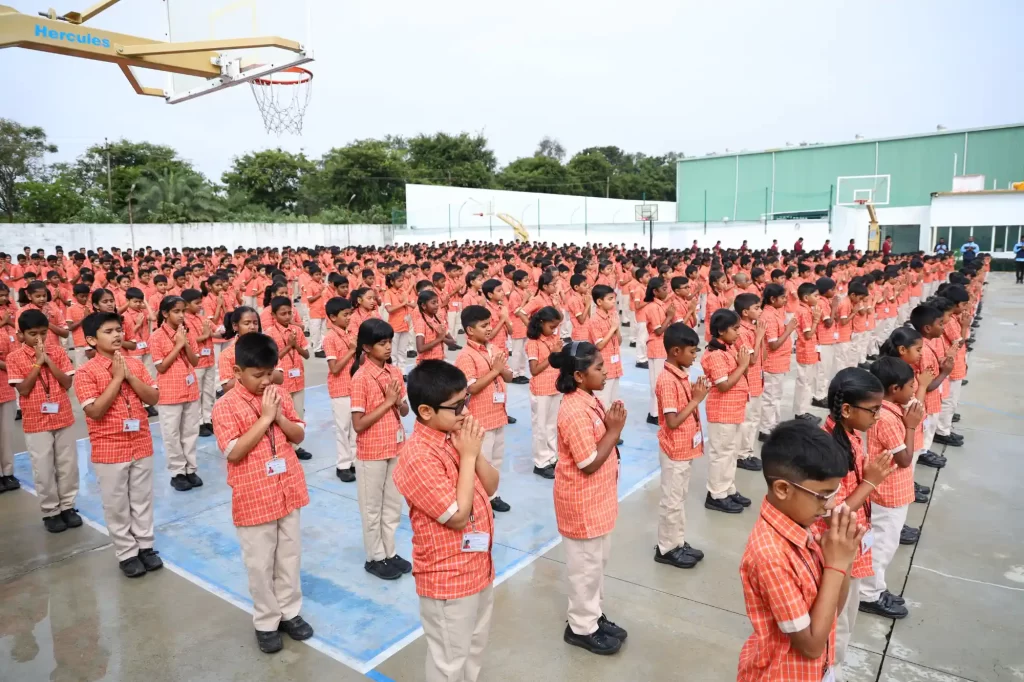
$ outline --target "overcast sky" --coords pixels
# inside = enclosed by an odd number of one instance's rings
[[[215,180],[235,156],[253,150],[277,146],[314,155],[354,139],[446,131],[485,132],[501,164],[532,153],[542,135],[557,137],[571,154],[587,146],[610,145],[654,155],[674,150],[696,156],[707,152],[780,146],[786,142],[827,142],[932,131],[938,123],[951,129],[1024,122],[1019,30],[1024,7],[1019,0],[983,0],[971,3],[936,0],[731,0],[517,0],[513,2],[458,0],[363,2],[312,0],[314,90],[303,137],[267,137],[247,85],[171,107],[158,98],[136,96],[116,66],[20,49],[0,50],[0,116],[43,127],[60,150],[55,158],[68,161],[105,136],[172,145]],[[167,28],[164,0],[125,0],[90,22],[95,26],[162,39]],[[42,0],[2,0],[32,14],[46,5]],[[62,0],[59,10],[82,9],[93,0]],[[151,84],[163,86],[163,75],[154,74]]]

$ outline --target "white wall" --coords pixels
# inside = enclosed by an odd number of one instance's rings
[[[932,197],[931,208],[931,225],[942,227],[954,227],[1024,225],[1024,192],[1015,192],[1005,191],[1000,193],[977,193],[945,194]]]
[[[53,253],[55,246],[60,245],[66,250],[81,248],[92,249],[99,247],[141,248],[149,245],[155,248],[174,247],[225,246],[230,249],[240,246],[247,248],[254,247],[313,246],[318,245],[346,247],[350,245],[383,246],[393,242],[394,228],[389,225],[331,225],[306,223],[278,224],[207,223],[203,224],[141,224],[132,226],[124,224],[0,224],[0,250],[9,254],[21,252],[23,247],[44,248],[47,253]]]
[[[644,202],[637,200],[608,199],[567,195],[533,193],[486,189],[406,184],[407,224],[418,229],[498,228],[506,225],[491,214],[507,213],[523,223],[532,236],[539,224],[543,233],[548,227],[617,224],[635,226],[635,206]],[[676,202],[648,202],[659,206],[659,222],[674,222],[676,215]]]

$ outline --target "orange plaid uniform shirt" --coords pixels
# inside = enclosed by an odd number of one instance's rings
[[[407,500],[413,535],[413,571],[417,594],[423,597],[442,600],[457,599],[478,593],[494,582],[495,572],[491,552],[462,552],[463,534],[474,531],[488,533],[493,547],[494,522],[488,496],[479,478],[475,477],[471,524],[462,530],[453,530],[444,525],[458,510],[456,491],[459,474],[460,457],[447,434],[434,430],[417,421],[394,471],[393,478],[396,488]]]
[[[422,315],[416,315],[414,323],[414,332],[417,337],[422,337],[425,343],[429,343],[435,340],[439,337],[439,331],[443,323],[440,319],[436,317],[426,318]],[[416,363],[417,365],[424,361],[433,359],[440,360],[444,360],[444,344],[441,343],[424,352],[417,355]]]
[[[768,306],[762,310],[762,316],[766,322],[764,371],[774,374],[787,374],[791,368],[792,334],[786,337],[782,344],[774,351],[769,348],[767,344],[776,342],[781,338],[785,330],[786,323],[784,310]]]
[[[4,403],[12,401],[16,399],[16,391],[9,382],[8,374],[6,369],[0,367],[0,403]],[[5,330],[0,330],[0,360],[6,364],[6,358],[14,346]]]
[[[228,342],[222,349],[218,361],[218,376],[217,380],[218,386],[222,386],[234,378],[235,344],[238,338],[237,336],[228,341]]]
[[[125,379],[116,397],[107,411],[100,419],[85,418],[91,444],[91,459],[93,463],[107,464],[128,462],[153,455],[153,443],[145,405]],[[83,408],[95,402],[112,381],[112,360],[98,354],[78,370],[75,383],[76,395]],[[157,382],[150,375],[140,359],[125,356],[126,367],[132,374],[153,387],[157,387]],[[138,420],[140,427],[138,431],[125,432],[125,420]]]
[[[491,314],[491,322],[492,330],[496,330],[495,334],[489,342],[493,347],[503,351],[507,350],[507,341],[509,334],[508,328],[504,322],[499,322],[503,312],[509,311],[508,315],[511,321],[512,313],[506,304],[500,306],[488,301],[485,306]]]
[[[24,312],[28,310],[36,310],[42,312],[47,318],[50,324],[61,327],[66,327],[66,323],[65,319],[67,316],[57,304],[52,302],[46,304],[41,308],[31,303],[27,304],[19,309],[16,316],[12,320],[17,327],[17,319]],[[45,341],[45,345],[48,353],[54,348],[60,348],[62,340],[54,331],[48,330]]]
[[[888,451],[896,454],[905,450],[906,428],[903,421],[904,410],[900,405],[884,400],[875,424],[867,431],[868,454],[872,461]],[[871,495],[871,501],[885,507],[894,508],[908,505],[915,500],[914,480],[912,467],[899,467],[886,478]]]
[[[558,463],[555,470],[554,503],[558,528],[561,535],[573,539],[587,539],[599,537],[611,532],[614,528],[617,517],[617,488],[619,461],[617,448],[597,471],[589,475],[581,471],[597,458],[597,444],[607,431],[604,423],[605,411],[597,397],[580,390],[564,395],[559,411],[557,422]]]
[[[514,339],[524,339],[526,336],[526,325],[516,313],[521,312],[525,312],[523,305],[524,294],[518,289],[513,289],[508,298],[508,308],[511,312],[512,328],[511,337]]]
[[[643,309],[643,315],[646,322],[648,334],[647,345],[648,358],[659,359],[667,358],[663,335],[656,335],[654,330],[667,324],[666,315],[667,303],[656,298]]]
[[[762,341],[762,351],[753,355],[746,374],[749,396],[758,397],[762,395],[764,386],[763,373],[763,359],[765,345]],[[737,343],[741,352],[754,349],[756,344],[756,330],[754,326],[742,320]]]
[[[702,367],[711,382],[712,387],[706,400],[706,411],[708,422],[715,423],[738,424],[743,423],[749,391],[746,376],[741,377],[733,387],[724,392],[718,389],[717,385],[727,380],[729,376],[738,366],[735,354],[736,346],[724,350],[708,349],[701,360]]]
[[[940,373],[940,359],[931,346],[929,340],[925,339],[922,348],[919,365],[919,367],[914,368],[916,377],[919,381],[920,374],[929,369],[933,377],[937,377]],[[928,391],[925,395],[925,409],[926,415],[936,414],[941,413],[942,387],[941,385],[934,390]]]
[[[304,360],[297,349],[291,349],[286,352],[282,352],[286,345],[285,340],[286,332],[290,332],[295,335],[298,348],[304,349],[308,347],[308,342],[301,328],[293,324],[285,328],[275,322],[268,327],[264,328],[264,333],[271,337],[277,345],[279,350],[279,360],[276,369],[282,372],[284,376],[284,381],[282,385],[290,394],[305,389],[305,381]]]
[[[480,423],[485,430],[498,429],[508,424],[506,409],[507,389],[500,374],[485,388],[475,395],[469,395],[466,406],[468,410]],[[470,386],[490,371],[495,351],[490,344],[483,346],[467,339],[467,345],[458,354],[455,364],[465,375]]]
[[[797,335],[796,348],[796,359],[799,364],[808,365],[817,363],[820,361],[816,337],[812,332],[811,338],[805,338],[804,333],[812,331],[813,313],[809,306],[801,302],[796,313],[798,323],[795,331]]]
[[[835,640],[835,623],[834,618],[825,653],[817,659],[808,659],[792,648],[789,635],[810,627],[810,611],[817,596],[824,572],[824,558],[820,547],[814,542],[808,532],[764,499],[741,560],[740,573],[746,610],[754,631],[741,650],[736,682],[820,682],[834,660]]]
[[[401,372],[397,367],[387,364],[380,368],[369,359],[365,359],[352,378],[351,395],[351,412],[370,413],[384,402],[385,391],[388,383],[393,380],[397,381],[401,387],[399,403],[406,399],[406,391]],[[398,403],[369,428],[357,434],[357,458],[366,461],[372,461],[389,459],[397,456],[405,440],[404,428],[401,423]]]
[[[597,309],[592,317],[588,326],[589,340],[596,345],[611,335],[618,326],[618,320],[613,317],[615,313]],[[620,336],[615,335],[600,351],[604,361],[608,380],[622,377],[624,373],[621,357],[621,343]]]
[[[967,365],[966,361],[967,349],[965,344],[961,344],[954,359],[954,366],[952,371],[949,376],[950,381],[955,381],[965,379],[967,372]],[[957,340],[962,338],[961,333],[961,327],[958,320],[955,316],[951,316],[944,328],[944,338],[947,343],[947,347]]]
[[[276,322],[269,305],[260,312],[260,317],[261,327],[266,334],[266,330],[275,325]],[[301,327],[303,324],[303,319],[297,307],[292,308],[292,324]]]
[[[327,361],[341,359],[354,348],[355,339],[332,324],[324,337],[323,346]],[[351,395],[352,376],[350,370],[352,363],[351,358],[341,369],[338,374],[328,373],[326,381],[330,398],[347,397]]]
[[[129,357],[141,357],[150,353],[149,340],[151,336],[148,317],[150,313],[145,309],[137,311],[128,308],[122,316],[122,324],[125,340],[136,342],[137,348],[132,350],[123,350],[123,354]],[[135,328],[139,325],[138,330]]]
[[[205,369],[214,367],[215,363],[215,359],[213,349],[213,336],[200,343],[195,341],[198,350],[199,362],[196,369]],[[202,316],[186,313],[184,321],[187,327],[190,340],[198,339],[203,333],[203,325],[206,318]],[[211,320],[211,330],[215,326]]]
[[[218,303],[217,296],[211,294],[206,296],[202,301],[203,317],[211,320],[211,324],[215,332],[220,328],[224,327],[224,320],[226,313],[231,312],[234,307],[231,303],[231,293],[224,291],[223,296],[225,303],[220,314],[216,315]],[[215,339],[215,341],[222,341]]]
[[[571,317],[572,326],[571,337],[574,340],[588,340],[588,329],[591,320],[581,323],[576,317],[584,312],[590,304],[590,300],[585,300],[581,294],[575,291],[569,291],[567,295],[567,309]]]
[[[523,309],[528,318],[544,307],[553,307],[557,310],[561,311],[561,305],[550,295],[542,291],[538,291],[525,305]]]
[[[199,390],[194,369],[182,348],[165,373],[158,372],[156,377],[160,392],[159,405],[179,404],[199,400]],[[154,364],[160,364],[175,345],[175,332],[166,323],[150,336],[150,350]],[[197,345],[191,337],[187,341],[194,352],[198,355]]]
[[[361,324],[372,317],[380,317],[375,310],[367,310],[360,306],[355,309],[350,319],[350,328],[353,328],[356,335]]]
[[[326,319],[326,313],[325,306],[330,297],[329,292],[325,290],[325,284],[311,279],[301,286],[301,290],[306,299],[309,311],[309,315],[311,319]],[[309,298],[320,294],[320,297],[314,301],[309,301]]]
[[[859,433],[847,431],[847,435],[850,441],[854,457],[854,469],[847,474],[843,479],[835,499],[837,505],[843,503],[856,489],[864,479],[864,473],[865,457],[863,443]],[[870,548],[863,552],[863,545],[852,565],[851,578],[862,578],[872,576],[873,572]],[[856,518],[858,525],[871,529],[871,503],[870,498],[856,511]],[[828,417],[822,427],[830,435],[837,426],[832,418]],[[827,531],[827,522],[823,519],[819,519],[814,527],[820,534]]]
[[[816,331],[817,344],[820,346],[827,345],[832,345],[838,342],[839,336],[838,328],[834,320],[831,327],[825,327],[825,321],[832,321],[831,299],[826,299],[822,297],[818,302],[818,308],[821,312],[821,317],[818,323]]]
[[[408,317],[410,313],[410,308],[404,308],[393,313],[388,313],[388,322],[396,333],[405,332],[410,330]],[[385,307],[393,307],[399,305],[402,300],[407,300],[405,293],[394,289],[388,289],[385,293],[383,302]]]
[[[48,367],[44,363],[29,395],[20,397],[20,405],[23,416],[22,427],[25,434],[59,430],[72,425],[75,419],[68,393],[59,384]],[[36,361],[35,350],[24,344],[20,344],[8,352],[6,358],[8,382],[12,386],[21,383],[31,371]],[[63,373],[74,376],[75,371],[65,351],[61,347],[52,348],[46,346],[44,341],[45,352]],[[55,403],[59,406],[57,413],[42,414],[43,403]]]
[[[851,341],[854,329],[853,324],[853,320],[850,319],[852,314],[852,303],[847,295],[840,303],[837,310],[837,318],[833,330],[838,334],[838,338],[834,339],[838,343],[843,343]],[[845,324],[839,324],[843,318],[846,318]]]
[[[720,295],[709,291],[706,298],[705,307],[705,330],[704,334],[705,342],[710,341],[710,319],[714,312],[723,307],[722,298]]]
[[[79,323],[91,312],[89,308],[80,304],[76,301],[67,308],[66,316],[69,323]],[[72,332],[73,346],[79,348],[83,348],[87,347],[83,330],[80,325]]]
[[[243,459],[237,462],[227,462],[227,483],[232,489],[232,518],[235,526],[253,526],[277,520],[308,504],[309,498],[304,473],[291,444],[279,426],[275,422]],[[227,456],[239,439],[260,419],[262,397],[254,395],[238,382],[234,388],[214,404],[212,417],[218,445]],[[299,420],[290,396],[278,385],[269,385],[266,390],[278,391],[281,412],[286,419],[305,428],[305,423]],[[267,462],[275,457],[285,461],[285,472],[272,476],[267,475]]]
[[[555,386],[559,371],[549,366],[537,376],[531,376],[530,383],[530,393],[538,396],[547,396],[556,395],[558,391]],[[542,336],[538,339],[529,339],[524,347],[528,360],[542,361],[548,359],[552,351],[560,341],[555,334],[548,337]]]
[[[699,413],[696,409],[680,426],[674,429],[667,428],[666,415],[682,412],[692,399],[692,388],[686,370],[678,368],[667,362],[664,370],[658,377],[655,389],[658,406],[658,418],[659,422],[658,441],[661,449],[672,461],[684,461],[694,459],[703,455],[703,437]],[[696,434],[701,434],[699,440]]]

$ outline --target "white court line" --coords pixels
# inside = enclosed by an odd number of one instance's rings
[[[918,569],[936,574],[948,578],[972,583],[982,585],[994,587],[1012,591],[1024,592],[1024,587],[1015,587],[988,582],[949,574],[930,568],[914,564],[911,569]]]

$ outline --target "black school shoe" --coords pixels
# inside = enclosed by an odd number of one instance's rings
[[[213,431],[211,427],[206,424],[201,424],[199,428],[199,437],[204,437],[202,438],[213,436]]]
[[[9,476],[0,477],[0,486],[6,491],[12,491],[21,488],[20,481],[15,476],[11,475]]]
[[[369,573],[383,580],[396,580],[402,576],[401,570],[396,566],[384,560],[377,560],[375,561],[367,561],[364,565],[364,570]]]
[[[151,548],[147,548],[145,549],[140,549],[138,557],[147,572],[151,572],[161,569],[163,566],[163,560],[158,556],[159,552]]]
[[[46,530],[51,533],[60,533],[65,531],[68,527],[60,513],[54,515],[45,517],[42,519]]]
[[[509,425],[513,425],[517,423],[517,419],[509,415],[507,415],[507,422]]]
[[[22,419],[22,409],[17,409],[15,417],[15,421],[21,421]]]
[[[137,578],[145,576],[146,572],[146,568],[140,559],[136,556],[123,561],[119,562],[119,566],[123,574],[129,578]]]
[[[413,350],[409,350],[408,352],[407,350],[407,358],[413,359],[412,358],[417,358],[417,351]]]
[[[914,485],[915,492],[920,492],[928,495],[931,491],[930,487],[919,484],[915,482]]]
[[[191,490],[193,486],[192,485],[185,474],[177,474],[170,480],[170,484],[175,490],[183,492]]]
[[[624,642],[627,638],[628,634],[626,630],[608,619],[603,613],[599,618],[598,623],[599,632],[600,631],[609,636]]]
[[[336,469],[336,476],[343,482],[348,483],[355,482],[356,478],[356,474],[354,464],[350,467],[345,469]]]
[[[887,590],[883,590],[882,596],[888,600],[894,603],[902,605],[905,604],[905,600],[902,596],[893,594]]]
[[[83,521],[76,508],[72,508],[59,513],[68,528],[76,528],[83,525]]]
[[[960,422],[962,416],[958,413],[954,413],[952,417],[952,423],[956,423]]]
[[[313,636],[314,632],[313,628],[299,615],[289,620],[281,620],[278,627],[278,631],[288,634],[293,640],[300,641],[308,639]]]
[[[193,488],[202,487],[203,483],[202,479],[194,472],[185,474],[186,479],[190,483]]]
[[[630,348],[635,348],[636,346],[636,342],[634,341],[635,342],[631,342],[628,344]]]
[[[683,569],[690,569],[696,566],[698,562],[697,558],[691,554],[686,552],[683,547],[677,547],[662,555],[659,547],[655,547],[654,561],[658,563],[669,565]]]
[[[826,400],[822,399],[813,398],[811,402],[811,406],[823,409],[829,409],[829,406]]]
[[[649,363],[645,361],[646,362],[637,362],[635,365],[636,368],[644,369],[648,369],[649,367]]]
[[[533,473],[545,479],[552,480],[555,478],[555,464],[553,463],[543,467],[534,467]]]
[[[412,570],[412,564],[397,554],[392,557],[385,559],[385,562],[395,567],[403,574],[409,574]]]
[[[962,437],[958,440],[952,432],[949,435],[935,434],[933,442],[938,444],[945,445],[952,447],[962,447],[964,442]]]
[[[759,442],[763,443],[767,441],[770,435],[763,432],[759,432],[757,438],[758,442]]]
[[[732,514],[738,514],[743,512],[743,507],[729,497],[721,499],[714,499],[708,491],[704,504],[706,509]]]
[[[962,387],[968,385],[968,380],[964,379],[963,381],[962,379],[961,385]]]
[[[146,408],[147,416],[151,418],[153,417],[157,417],[158,416],[158,412],[155,407],[151,406],[147,406]]]
[[[928,494],[919,491],[915,491],[915,503],[926,503],[930,500]]]
[[[563,640],[567,643],[584,649],[592,653],[599,655],[612,655],[618,652],[621,648],[622,641],[606,634],[600,629],[589,635],[576,635],[567,624],[563,636]]]
[[[794,419],[799,419],[803,420],[808,421],[815,425],[820,424],[821,418],[818,417],[809,413],[804,413],[799,415],[795,415]]]
[[[742,507],[749,507],[751,504],[751,500],[740,493],[737,492],[729,496],[729,499],[738,504]]]
[[[255,633],[258,646],[261,652],[270,654],[279,652],[283,647],[283,640],[279,632],[275,631],[260,631],[256,630]]]
[[[945,458],[930,451],[927,451],[918,457],[917,462],[920,464],[938,469],[944,468],[947,462]]]
[[[513,378],[512,383],[518,385],[526,385],[530,382],[529,378],[523,376]]]
[[[304,460],[304,461],[312,459],[312,454],[300,447],[296,447],[295,450],[296,457],[300,460]]]
[[[763,467],[760,459],[755,456],[750,456],[752,457],[741,458],[737,460],[737,467],[749,471],[761,471]]]
[[[887,600],[884,593],[879,599],[873,602],[860,601],[859,606],[859,611],[873,614],[892,619],[901,619],[906,617],[910,613],[904,604],[898,604],[891,600]]]
[[[647,424],[656,425],[656,427],[659,423],[658,419],[656,416],[648,414],[646,418],[646,422]]]
[[[904,525],[901,531],[899,544],[904,545],[913,545],[917,543],[920,537],[920,531],[921,530]]]
[[[496,512],[507,512],[511,510],[511,508],[509,504],[501,499],[500,496],[491,500],[490,503],[492,510]]]

